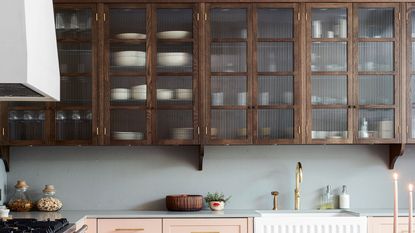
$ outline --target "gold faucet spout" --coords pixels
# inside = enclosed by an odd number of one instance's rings
[[[300,208],[300,190],[301,192],[300,183],[301,185],[303,178],[303,174],[302,165],[299,161],[297,164],[296,171],[296,183],[294,193],[295,206],[295,210],[299,210]]]

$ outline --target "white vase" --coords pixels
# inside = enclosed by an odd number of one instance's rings
[[[220,211],[224,209],[225,203],[222,201],[211,201],[210,203],[209,201],[209,206],[211,210],[216,211]]]

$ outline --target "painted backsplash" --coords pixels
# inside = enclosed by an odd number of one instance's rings
[[[348,186],[351,197],[351,208],[392,208],[392,188],[391,171],[387,169],[388,146],[369,145],[332,145],[328,146],[312,145],[300,146],[230,146],[206,147],[204,171],[197,171],[197,149],[190,147],[30,147],[12,148],[11,170],[8,176],[8,190],[10,194],[17,179],[25,179],[31,187],[32,197],[38,197],[45,184],[54,184],[57,190],[57,195],[64,201],[64,210],[164,210],[164,196],[170,194],[205,194],[209,191],[220,191],[233,196],[227,208],[236,209],[272,209],[271,191],[280,191],[280,209],[292,209],[296,161],[302,161],[304,171],[304,179],[302,185],[302,209],[313,209],[318,207],[321,192],[325,185],[329,184],[338,189],[344,184]],[[407,206],[405,190],[409,181],[415,181],[415,146],[408,146],[406,153],[396,164],[396,170],[401,174],[401,208]]]

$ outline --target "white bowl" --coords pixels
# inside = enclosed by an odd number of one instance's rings
[[[131,91],[129,89],[121,88],[115,88],[111,90],[111,99],[114,100],[126,100],[130,99],[131,95]]]
[[[131,90],[134,91],[146,91],[147,89],[147,85],[145,84],[141,85],[139,85],[131,87]]]
[[[122,132],[116,131],[114,132],[113,133],[113,138],[117,140],[142,140],[144,138],[144,134],[141,132]]]
[[[173,99],[173,92],[174,94],[173,90],[167,89],[157,89],[157,99],[160,100],[168,100]]]
[[[192,89],[176,89],[175,91],[175,95],[177,99],[182,100],[192,100]]]
[[[184,140],[189,140],[193,138],[193,128],[173,128],[172,131],[172,137],[173,139]]]
[[[120,39],[146,39],[146,34],[138,33],[121,33],[116,35],[115,34],[115,38]]]
[[[117,52],[113,52],[113,60],[115,65],[118,66],[145,66],[146,60],[146,53],[141,51],[121,51]]]
[[[190,65],[192,60],[192,55],[188,53],[182,52],[166,52],[164,53],[159,53],[157,54],[158,64],[162,66],[179,66]]]
[[[132,99],[137,100],[146,100],[147,98],[147,93],[145,92],[132,92]]]
[[[114,57],[144,57],[146,56],[146,52],[140,51],[118,51],[113,53]]]
[[[191,38],[192,34],[191,32],[187,31],[166,31],[162,32],[158,32],[157,34],[157,38],[162,39],[178,39]]]

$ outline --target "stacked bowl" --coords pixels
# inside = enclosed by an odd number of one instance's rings
[[[133,86],[131,89],[131,91],[132,99],[137,100],[146,100],[147,94],[147,85],[145,84],[141,85]]]
[[[146,60],[146,53],[141,51],[119,51],[113,53],[114,64],[117,66],[133,66],[131,67],[145,66]]]

